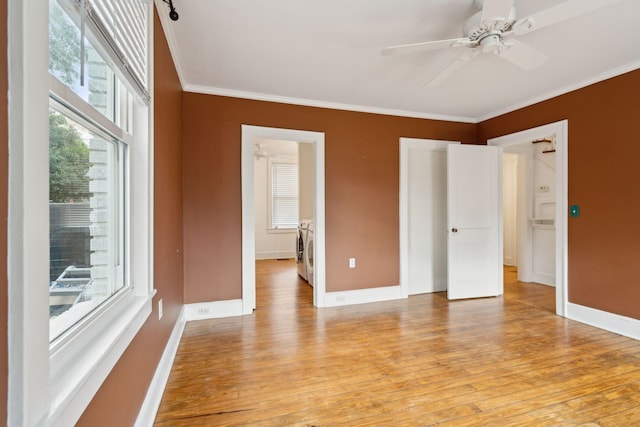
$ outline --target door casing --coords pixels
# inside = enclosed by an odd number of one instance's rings
[[[314,237],[314,307],[324,307],[326,298],[325,267],[325,215],[324,162],[324,133],[320,132],[275,128],[247,125],[242,125],[241,150],[242,213],[242,314],[251,314],[256,306],[255,271],[255,217],[254,194],[254,143],[256,139],[267,139],[284,140],[314,144],[314,192],[315,196],[314,213],[315,226]]]
[[[556,180],[555,184],[556,188],[555,236],[556,244],[556,314],[560,316],[566,316],[568,299],[568,189],[568,120],[560,121],[487,140],[487,144],[505,147],[517,145],[554,135],[556,139]]]

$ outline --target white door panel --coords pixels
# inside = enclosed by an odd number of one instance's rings
[[[450,144],[460,144],[457,142],[404,138],[400,138],[400,145],[400,273],[401,286],[406,295],[445,291],[447,286],[447,198],[446,183],[447,177],[446,146]]]
[[[497,147],[462,145],[447,147],[448,225],[448,299],[459,299],[494,296],[502,294],[503,284],[502,278],[501,217],[501,150]]]

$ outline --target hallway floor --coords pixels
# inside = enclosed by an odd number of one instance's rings
[[[156,426],[205,426],[238,425],[275,426],[388,426],[554,425],[584,425],[623,426],[640,425],[640,342],[553,315],[554,288],[505,280],[505,295],[501,297],[448,302],[445,293],[426,294],[395,301],[334,308],[317,309],[312,306],[312,288],[297,276],[294,261],[258,261],[257,308],[253,316],[195,321],[187,323],[156,420]]]

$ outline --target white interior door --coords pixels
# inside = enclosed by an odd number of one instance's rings
[[[495,296],[503,294],[501,208],[501,148],[492,146],[450,145],[447,149],[448,244],[448,299],[459,299]]]
[[[433,140],[412,138],[400,138],[400,283],[403,296],[432,292],[445,291],[447,286],[447,257],[446,248],[447,244],[446,159],[446,147],[450,144],[461,144],[456,141]]]

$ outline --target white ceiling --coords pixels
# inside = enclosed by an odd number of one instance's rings
[[[476,122],[586,85],[640,67],[640,0],[620,0],[593,12],[517,37],[523,42],[546,54],[550,59],[537,69],[525,71],[491,54],[479,55],[467,66],[436,88],[422,87],[468,48],[461,48],[399,56],[381,56],[380,51],[389,46],[460,37],[462,23],[477,10],[472,0],[172,0],[181,18],[176,22],[168,20],[168,8],[160,0],[156,0],[174,59],[184,89],[189,91],[419,117],[451,119]],[[516,0],[517,16],[521,18],[563,2],[559,0]]]

